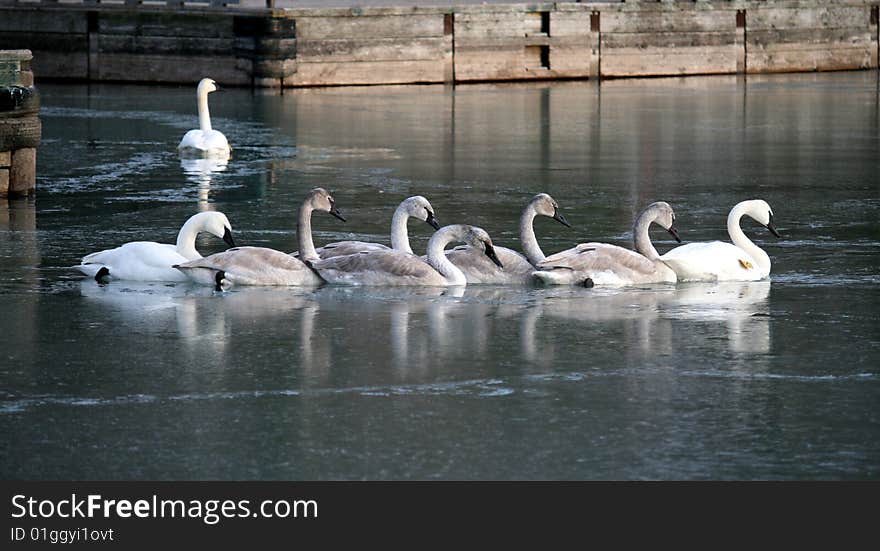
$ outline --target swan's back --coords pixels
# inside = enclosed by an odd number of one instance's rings
[[[231,149],[225,136],[222,132],[213,129],[207,132],[197,129],[192,129],[185,134],[178,146],[178,150],[181,155],[188,156],[226,158],[230,156]]]
[[[539,272],[533,272],[534,276],[548,283],[563,284],[580,284],[589,278],[596,285],[626,285],[636,283],[675,281],[675,276],[667,270],[663,270],[661,265],[636,252],[619,246],[603,243],[583,243],[573,248],[548,256],[538,266]]]
[[[225,272],[225,279],[230,283],[238,285],[317,285],[323,282],[308,266],[298,259],[277,250],[261,247],[236,247],[204,258],[180,264],[177,268],[186,273],[191,279],[204,284],[215,284],[215,274],[220,271]]]
[[[189,260],[178,253],[175,245],[143,241],[125,243],[118,247],[88,254],[82,258],[81,264],[76,267],[83,273],[94,278],[101,268],[106,268],[109,272],[109,278],[114,279],[140,281],[185,281],[186,277],[171,266]]]
[[[417,285],[447,285],[446,278],[426,262],[413,254],[388,249],[327,258],[313,263],[313,267],[328,283],[348,285],[392,285],[396,286]]]
[[[673,249],[661,256],[661,260],[667,264],[677,274],[680,281],[723,281],[734,280],[743,281],[764,279],[769,273],[769,269],[762,271],[757,261],[744,251],[731,243],[718,241],[685,244]]]
[[[498,267],[486,254],[469,245],[462,245],[446,251],[447,258],[455,265],[463,271],[467,279],[468,284],[525,284],[531,280],[531,273],[535,269],[522,254],[505,247],[495,246],[494,249],[504,268]]]
[[[316,249],[318,256],[322,259],[331,258],[339,256],[345,256],[362,252],[370,252],[388,250],[392,250],[387,246],[382,244],[352,240],[331,243]],[[290,254],[299,259],[299,250]]]

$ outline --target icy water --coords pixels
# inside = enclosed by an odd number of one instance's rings
[[[348,88],[287,91],[282,95],[238,89],[210,95],[213,125],[227,135],[235,151],[226,167],[181,162],[174,148],[185,131],[196,126],[194,87],[41,85],[43,131],[36,198],[0,203],[0,382],[0,477],[11,479],[880,479],[880,103],[877,72],[735,77],[488,86]],[[225,294],[186,284],[97,284],[70,268],[85,254],[133,240],[173,241],[182,222],[197,210],[216,209],[230,216],[237,243],[295,250],[295,211],[306,192],[317,185],[331,190],[348,222],[315,213],[315,242],[352,238],[386,242],[391,212],[408,195],[428,196],[441,222],[479,224],[500,244],[518,249],[517,218],[531,195],[546,191],[559,201],[572,230],[546,218],[535,221],[539,240],[548,254],[591,239],[630,246],[633,215],[655,199],[672,203],[684,242],[726,238],[725,215],[736,202],[760,196],[771,204],[782,240],[748,219],[742,226],[773,260],[772,281],[738,284],[684,284],[623,289],[470,287],[458,293],[439,289],[337,288],[236,288]],[[409,224],[414,249],[423,250],[432,229],[416,220]],[[224,249],[219,239],[203,235],[197,244],[204,254]],[[661,254],[674,245],[665,231],[651,233]]]

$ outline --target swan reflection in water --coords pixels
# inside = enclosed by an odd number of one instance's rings
[[[202,286],[154,284],[100,285],[91,280],[82,280],[82,295],[107,307],[103,313],[128,332],[164,335],[176,332],[188,364],[226,363],[258,352],[298,379],[297,386],[323,388],[350,377],[352,385],[390,384],[468,379],[481,361],[494,366],[547,370],[570,358],[569,349],[590,345],[590,339],[615,338],[617,347],[634,365],[651,356],[669,354],[683,346],[705,346],[706,331],[693,329],[698,324],[728,341],[729,350],[738,353],[767,353],[770,349],[768,306],[769,281],[714,284],[699,283],[657,287],[606,290],[563,287],[539,290],[504,286],[433,288],[358,288],[326,286],[318,289],[243,287],[219,294]],[[266,335],[273,335],[274,350],[254,350],[251,342],[265,342]]]
[[[458,299],[464,294],[464,287],[360,287],[326,286],[317,291],[321,308],[321,327],[332,326],[336,335],[344,335],[345,350],[337,350],[341,354],[357,354],[362,350],[370,352],[357,358],[359,365],[380,370],[390,367],[397,382],[412,380],[426,374],[442,354],[445,346],[450,340],[449,315],[455,310]]]
[[[578,331],[577,323],[590,324],[591,330],[599,331],[597,338],[601,338],[606,329],[619,329],[622,342],[621,352],[636,361],[648,355],[669,354],[672,350],[674,343],[670,321],[660,317],[660,304],[674,292],[674,287],[667,285],[620,288],[614,287],[585,289],[571,288],[552,288],[542,295],[539,306],[540,314],[552,322],[564,322],[560,327],[567,331],[573,328]],[[550,352],[540,351],[537,356],[547,356]],[[540,328],[545,335],[548,328]]]
[[[770,280],[747,282],[687,283],[678,283],[671,300],[663,302],[662,309],[663,316],[672,319],[715,323],[720,322],[725,323],[729,349],[734,352],[749,353],[768,353],[771,347],[769,304],[768,299],[771,286]]]
[[[644,288],[573,290],[553,290],[543,295],[539,305],[540,316],[569,322],[621,323],[626,341],[625,354],[671,354],[695,333],[687,326],[691,323],[708,323],[710,327],[724,324],[722,334],[727,336],[729,350],[739,353],[766,353],[770,351],[771,343],[768,310],[769,280],[752,282],[686,283],[673,286],[653,286]],[[547,357],[551,351],[539,350],[540,346],[534,339],[537,313],[524,318],[523,339],[531,335],[533,340],[524,342],[525,357]],[[705,333],[698,333],[698,338],[704,338]],[[677,321],[691,322],[685,326]]]
[[[200,211],[210,210],[214,210],[213,206],[209,201],[211,185],[213,175],[225,171],[228,165],[228,159],[218,158],[180,158],[180,165],[188,180],[198,186],[198,203]]]
[[[129,333],[163,335],[176,334],[190,361],[204,362],[225,365],[226,356],[242,339],[246,340],[255,332],[266,334],[279,329],[291,330],[302,325],[300,344],[306,362],[316,361],[320,353],[314,347],[310,336],[313,331],[312,319],[317,308],[314,298],[307,290],[297,291],[260,288],[244,288],[228,293],[216,293],[208,287],[183,284],[170,284],[121,281],[113,285],[101,285],[91,279],[82,279],[80,293],[91,303],[100,305],[102,317],[111,319],[116,326]]]

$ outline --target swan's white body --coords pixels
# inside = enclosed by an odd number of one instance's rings
[[[504,268],[491,261],[483,252],[468,245],[457,247],[444,253],[450,260],[465,273],[468,284],[529,284],[532,280],[532,274],[539,262],[543,261],[545,257],[535,236],[533,222],[537,215],[548,216],[569,227],[568,223],[558,211],[558,205],[554,199],[547,194],[543,193],[534,196],[522,213],[519,225],[521,244],[525,255],[505,247],[495,246],[495,251]]]
[[[691,243],[674,248],[659,258],[677,274],[679,281],[754,281],[768,278],[771,268],[771,261],[766,252],[756,245],[745,235],[740,226],[741,217],[747,215],[766,227],[778,238],[778,234],[772,224],[772,210],[764,200],[746,200],[735,205],[728,215],[727,227],[732,243],[719,241]]]
[[[190,130],[185,134],[178,146],[178,150],[181,155],[188,156],[226,159],[230,156],[231,150],[225,135],[219,131],[212,129],[208,105],[208,94],[218,89],[215,81],[209,78],[204,78],[199,83],[197,90],[197,104],[200,128]]]
[[[201,212],[190,217],[180,229],[175,245],[144,241],[130,242],[115,248],[92,253],[85,256],[77,267],[81,272],[93,278],[97,276],[102,280],[169,281],[185,281],[186,277],[172,266],[202,257],[195,247],[197,234],[203,231],[211,233],[232,245],[231,226],[226,216],[219,212]]]
[[[450,225],[437,230],[430,239],[427,246],[427,260],[406,252],[391,250],[366,251],[350,255],[327,258],[313,263],[313,267],[328,283],[342,285],[367,285],[400,286],[414,285],[429,286],[463,286],[467,284],[467,279],[464,273],[445,256],[444,249],[449,243],[462,240],[497,261],[489,234],[480,228],[466,225]]]
[[[174,266],[196,283],[213,285],[221,290],[233,285],[316,286],[324,282],[304,261],[315,261],[319,259],[312,240],[311,223],[311,215],[314,210],[321,210],[344,220],[335,206],[335,202],[328,192],[320,187],[311,191],[300,208],[297,228],[300,251],[304,253],[304,260],[296,258],[286,253],[265,247],[237,247],[199,259]]]
[[[323,259],[370,251],[395,250],[412,254],[413,252],[409,241],[407,223],[410,216],[430,224],[435,230],[441,228],[434,216],[434,211],[427,199],[422,196],[413,196],[403,200],[393,213],[391,227],[391,248],[383,244],[378,243],[350,240],[331,243],[317,249],[318,256]],[[290,253],[295,257],[299,257],[299,252]]]
[[[596,285],[619,286],[650,283],[674,283],[677,279],[676,274],[660,260],[660,256],[651,242],[649,228],[652,223],[656,222],[678,239],[673,225],[675,218],[672,208],[666,202],[654,202],[637,216],[633,230],[636,251],[605,243],[584,243],[548,257],[538,264],[539,270],[532,272],[535,281],[550,285]]]

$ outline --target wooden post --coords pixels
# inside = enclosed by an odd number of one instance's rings
[[[872,42],[873,42],[870,55],[871,56],[869,68],[877,69],[880,64],[880,35],[878,35],[878,29],[880,21],[880,6],[876,5],[872,5],[870,10],[869,23],[869,30]]]
[[[446,13],[442,15],[444,16],[443,33],[448,42],[448,49],[445,55],[444,78],[444,83],[454,85],[455,83],[455,61],[454,57],[455,43],[454,21],[455,21],[454,13]]]
[[[590,15],[590,65],[588,78],[592,79],[594,78],[598,79],[601,78],[601,50],[600,11],[593,11]]]
[[[735,42],[737,50],[737,66],[736,68],[737,74],[746,74],[746,68],[746,10],[737,10],[736,15],[736,35]]]
[[[96,11],[88,11],[87,16],[88,58],[87,71],[88,79],[92,81],[100,80],[99,62],[99,28],[98,23],[99,13]]]
[[[3,109],[0,113],[0,197],[30,195],[35,191],[36,149],[40,139],[41,127],[38,115],[39,107],[39,97],[33,86],[33,76],[30,66],[32,55],[31,50],[0,50],[0,89],[4,97]]]

